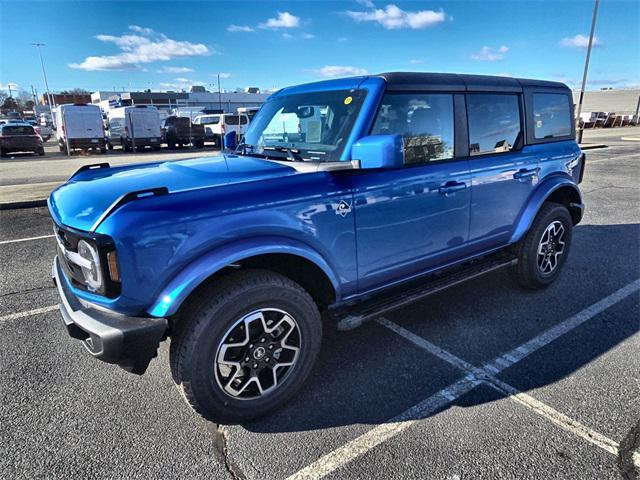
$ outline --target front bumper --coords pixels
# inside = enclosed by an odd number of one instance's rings
[[[60,306],[63,322],[70,336],[81,341],[89,353],[102,361],[115,364],[132,373],[143,374],[151,361],[157,354],[157,349],[167,330],[167,320],[163,318],[152,318],[130,317],[105,310],[89,305],[84,305],[71,290],[65,278],[57,257],[53,264],[52,276],[61,300]]]

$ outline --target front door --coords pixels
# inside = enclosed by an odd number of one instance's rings
[[[392,170],[363,170],[352,173],[356,225],[359,281],[359,291],[363,293],[393,282],[405,279],[451,261],[468,241],[470,194],[470,181],[467,159],[454,159],[454,124],[453,95],[443,94],[386,93],[371,134],[398,134],[403,136],[405,149],[405,167]]]

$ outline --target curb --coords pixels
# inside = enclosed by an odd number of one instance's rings
[[[47,206],[47,199],[39,199],[37,200],[31,200],[18,202],[14,202],[0,203],[0,211],[8,210],[21,209],[40,207]]]
[[[621,137],[621,140],[626,141],[631,141],[640,142],[640,137]]]

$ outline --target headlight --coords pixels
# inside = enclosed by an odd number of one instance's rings
[[[95,247],[83,240],[80,240],[77,245],[77,251],[80,256],[88,262],[84,265],[81,265],[81,269],[86,282],[90,290],[97,291],[103,286],[103,278],[100,266],[100,261],[98,253]]]

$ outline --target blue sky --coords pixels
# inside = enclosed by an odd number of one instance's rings
[[[560,1],[328,1],[195,2],[189,1],[36,2],[0,0],[0,89],[12,82],[27,90],[33,84],[41,93],[44,89],[37,53],[30,42],[42,41],[50,87],[53,91],[77,87],[89,89],[180,89],[196,83],[214,90],[217,72],[222,74],[222,88],[253,86],[272,88],[330,77],[395,70],[496,74],[559,80],[576,86],[581,77],[593,5],[592,0]],[[600,7],[590,73],[590,88],[636,86],[640,85],[640,1],[603,0]]]

